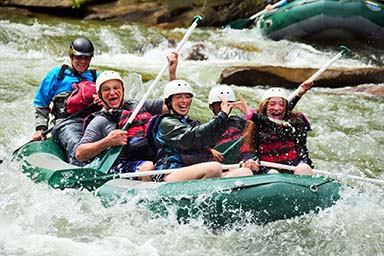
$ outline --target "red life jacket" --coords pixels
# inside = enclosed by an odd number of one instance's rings
[[[278,137],[276,136],[272,136],[272,140],[268,142],[265,142],[259,145],[259,156],[260,160],[269,162],[280,163],[290,161],[294,161],[298,158],[298,154],[299,155],[297,151],[295,142],[288,140],[279,140]],[[278,139],[278,140],[274,140],[274,139]]]
[[[139,112],[136,116],[132,121],[127,130],[129,139],[130,138],[144,137],[146,131],[149,124],[149,120],[150,120],[152,116],[150,113],[146,112]],[[122,129],[132,114],[134,110],[123,110],[120,117],[119,125],[119,129]]]

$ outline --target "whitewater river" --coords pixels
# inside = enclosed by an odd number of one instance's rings
[[[18,163],[10,161],[13,150],[30,140],[34,131],[33,98],[41,79],[53,67],[68,61],[67,52],[70,41],[79,36],[89,37],[94,43],[97,51],[91,65],[99,70],[112,69],[122,72],[126,84],[128,96],[140,99],[150,84],[147,79],[153,79],[164,65],[166,56],[174,45],[171,40],[179,41],[186,29],[159,30],[126,24],[82,22],[76,20],[0,17],[0,159],[4,161],[0,165],[0,255],[176,255],[218,255],[222,256],[243,255],[384,255],[384,198],[383,187],[355,182],[344,188],[341,199],[335,206],[320,212],[264,225],[244,225],[228,230],[211,231],[197,220],[181,226],[173,216],[161,219],[151,219],[147,211],[128,204],[104,208],[90,192],[71,190],[53,190],[45,184],[35,184],[23,174]],[[341,94],[334,90],[314,87],[295,108],[307,114],[312,124],[313,131],[309,134],[308,146],[317,169],[339,173],[384,179],[384,99],[360,94]],[[236,65],[280,65],[288,67],[308,67],[319,68],[338,53],[338,46],[322,46],[286,41],[275,42],[263,37],[258,30],[241,31],[197,28],[182,50],[177,77],[190,81],[196,92],[191,113],[193,118],[205,121],[212,117],[207,105],[207,95],[225,67]],[[360,67],[384,65],[384,51],[356,44],[350,47],[353,54],[336,61],[335,67]],[[235,91],[242,94],[250,105],[257,106],[265,87],[248,87],[234,86]],[[205,46],[202,52],[208,57],[203,61],[187,60],[193,46],[201,43]],[[160,96],[167,76],[155,88],[152,97]]]

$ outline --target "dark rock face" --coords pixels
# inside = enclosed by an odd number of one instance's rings
[[[86,19],[114,20],[124,22],[138,22],[150,26],[157,26],[167,28],[182,27],[186,27],[190,25],[194,16],[200,15],[205,18],[200,26],[213,26],[218,27],[223,26],[236,19],[247,18],[264,8],[264,0],[198,0],[185,0],[181,1],[169,0],[108,0],[84,0],[80,1],[66,0],[0,0],[0,6],[23,8],[33,12],[38,12],[51,14],[57,16],[73,16]],[[0,7],[1,10],[6,8]]]
[[[248,66],[242,67],[233,67],[227,68],[222,72],[218,82],[225,84],[231,84],[249,86],[263,85],[284,87],[289,88],[296,88],[300,83],[309,78],[317,71],[317,69],[309,68],[291,68],[275,66],[258,66],[254,67]],[[354,86],[371,83],[384,83],[384,68],[331,68],[325,71],[315,82],[315,86],[335,88],[350,86]]]

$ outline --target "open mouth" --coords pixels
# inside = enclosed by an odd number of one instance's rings
[[[270,116],[275,119],[281,119],[282,117],[282,113],[270,113]]]
[[[120,103],[119,100],[119,98],[117,97],[112,97],[114,98],[109,98],[109,100],[108,100],[110,105],[116,105]]]

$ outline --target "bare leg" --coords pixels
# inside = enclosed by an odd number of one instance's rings
[[[245,176],[249,176],[253,175],[252,171],[248,168],[236,168],[238,169],[231,170],[222,174],[222,177],[232,177]]]
[[[220,177],[222,172],[221,169],[221,164],[217,162],[204,162],[206,163],[201,163],[185,167],[179,168],[181,169],[177,171],[169,174],[164,177],[164,181],[169,182],[183,181],[187,180],[198,179],[202,179]]]

